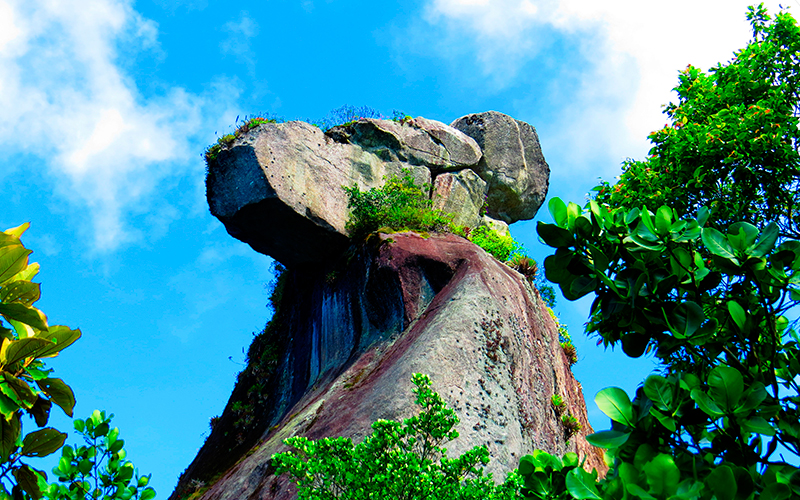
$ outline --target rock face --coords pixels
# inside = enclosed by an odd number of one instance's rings
[[[281,441],[296,434],[313,438],[344,436],[360,442],[376,419],[402,420],[414,414],[411,373],[429,374],[433,388],[459,416],[459,438],[446,446],[452,458],[477,445],[487,445],[492,459],[487,469],[501,482],[508,471],[516,469],[520,457],[538,448],[557,455],[572,450],[587,458],[587,466],[604,470],[601,454],[578,436],[567,441],[560,420],[549,400],[559,393],[583,427],[582,435],[592,431],[587,420],[581,387],[574,378],[559,343],[557,329],[537,294],[525,278],[466,240],[453,235],[435,235],[425,238],[413,233],[376,234],[339,261],[321,269],[299,267],[288,271],[278,286],[283,298],[269,327],[257,337],[248,354],[249,361],[222,416],[213,425],[210,437],[182,476],[172,498],[227,499],[294,499],[297,491],[269,465],[272,453],[288,450]]]
[[[498,112],[489,111],[483,113],[467,115],[454,121],[451,126],[465,133],[477,142],[484,154],[475,170],[481,178],[488,183],[488,214],[494,218],[502,220],[510,224],[515,221],[531,219],[545,199],[548,187],[549,168],[543,156],[535,128],[528,124]]]
[[[533,217],[544,199],[548,185],[549,169],[542,155],[535,129],[528,124],[496,112],[463,116],[450,126],[420,117],[402,123],[389,120],[362,119],[346,126],[335,127],[326,133],[311,125],[301,122],[262,124],[241,136],[229,147],[224,148],[209,165],[207,195],[212,214],[221,220],[230,234],[287,265],[318,265],[343,252],[349,244],[345,227],[348,216],[347,196],[342,187],[356,185],[363,190],[383,185],[386,177],[396,176],[408,168],[419,184],[433,184],[431,195],[436,205],[454,213],[456,223],[472,226],[482,223],[483,208],[490,217],[509,223]]]

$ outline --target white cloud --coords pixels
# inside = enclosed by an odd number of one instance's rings
[[[246,64],[251,75],[255,74],[256,57],[251,46],[251,40],[258,35],[259,29],[257,22],[249,16],[247,11],[240,12],[238,20],[228,22],[223,25],[223,29],[229,36],[220,43],[220,49],[223,54],[229,54],[233,56],[240,62]]]
[[[164,203],[150,196],[162,181],[202,167],[196,153],[200,146],[196,132],[208,107],[212,99],[188,93],[180,88],[172,88],[157,96],[142,97],[134,80],[116,63],[127,52],[159,51],[157,24],[138,15],[127,0],[48,0],[33,2],[22,0],[0,0],[0,132],[0,144],[8,151],[26,151],[42,158],[40,176],[51,178],[57,196],[82,210],[88,210],[95,250],[110,251],[141,238],[141,233],[128,222],[131,216],[144,214],[155,203]]]
[[[580,85],[571,105],[561,111],[555,147],[569,154],[574,165],[586,164],[601,152],[619,161],[627,156],[642,155],[647,151],[646,135],[664,123],[661,106],[672,99],[671,89],[677,84],[677,72],[690,63],[704,69],[731,58],[733,51],[743,47],[751,35],[745,15],[750,0],[717,0],[713,1],[677,0],[661,3],[621,0],[600,2],[592,0],[429,0],[422,17],[430,24],[444,28],[450,43],[463,44],[474,39],[474,55],[486,77],[500,87],[513,81],[522,66],[536,61],[547,47],[548,36],[559,35],[573,41],[577,47],[576,59],[590,60],[590,66],[575,68]],[[764,3],[772,13],[778,11],[778,2],[770,1]],[[451,57],[443,49],[441,57]]]

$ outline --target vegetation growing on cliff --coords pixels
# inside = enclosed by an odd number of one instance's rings
[[[456,459],[448,458],[444,444],[458,437],[458,432],[453,429],[460,422],[454,411],[448,408],[439,395],[430,389],[430,380],[426,375],[414,374],[412,378],[416,404],[422,408],[418,415],[401,422],[380,420],[372,424],[373,433],[355,446],[349,438],[323,438],[316,441],[297,436],[285,440],[293,451],[273,455],[272,460],[279,474],[288,473],[299,489],[299,499],[329,499],[346,498],[357,500],[377,498],[419,500],[427,499],[446,500],[511,500],[517,498],[521,484],[518,475],[512,472],[501,485],[495,485],[491,475],[483,475],[483,467],[490,461],[486,446],[475,447]]]
[[[580,492],[569,491],[572,498],[621,499],[784,499],[800,497],[800,338],[790,317],[796,313],[800,295],[800,247],[798,228],[798,115],[800,108],[800,28],[785,10],[771,18],[762,6],[748,9],[754,39],[729,62],[705,73],[691,66],[681,73],[677,101],[665,110],[672,124],[650,135],[654,145],[646,162],[628,161],[619,183],[600,185],[597,197],[584,207],[554,199],[549,206],[555,224],[538,223],[538,235],[557,252],[545,260],[546,275],[570,301],[595,293],[588,330],[607,346],[620,345],[629,356],[637,357],[651,351],[663,363],[661,372],[647,377],[632,399],[618,387],[605,388],[594,398],[601,410],[612,419],[612,429],[587,436],[590,442],[606,449],[612,468],[603,481],[581,473],[577,476],[520,465],[529,498],[554,498],[570,484],[582,486]]]

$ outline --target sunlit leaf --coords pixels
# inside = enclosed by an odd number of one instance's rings
[[[609,387],[599,391],[595,398],[595,401],[601,411],[614,421],[633,427],[635,422],[633,411],[633,407],[629,398],[625,391],[616,387]]]

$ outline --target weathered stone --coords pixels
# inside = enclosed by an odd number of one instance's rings
[[[582,425],[581,435],[592,432],[587,419],[581,388],[574,378],[559,342],[557,327],[527,280],[471,243],[453,235],[433,235],[426,239],[412,233],[380,235],[339,267],[318,270],[298,268],[287,275],[280,310],[274,319],[272,338],[250,348],[250,366],[240,375],[229,403],[200,452],[180,480],[171,500],[190,494],[192,484],[210,483],[201,499],[289,500],[296,497],[296,490],[270,466],[271,454],[287,450],[281,441],[295,434],[312,438],[347,436],[358,442],[371,431],[370,424],[379,419],[401,420],[414,414],[411,373],[426,373],[432,378],[432,387],[459,416],[459,438],[446,446],[452,458],[476,446],[487,445],[492,459],[487,469],[499,482],[518,465],[520,457],[538,448],[561,457],[564,452],[576,450],[588,469],[606,470],[600,452],[578,437],[566,441],[560,421],[550,402],[553,394],[559,394]],[[250,424],[241,424],[244,414],[233,404],[238,401],[238,408],[249,408]]]
[[[330,132],[332,136],[356,144],[388,161],[400,161],[415,165],[423,165],[431,169],[434,174],[443,171],[450,171],[477,166],[482,154],[481,149],[473,139],[462,132],[439,122],[419,117],[407,122],[396,122],[391,120],[361,119],[345,127],[336,127]]]
[[[494,218],[510,223],[520,220],[532,219],[545,199],[549,182],[549,167],[544,159],[536,132],[533,126],[496,111],[489,111],[483,113],[467,115],[454,121],[451,126],[463,132],[474,139],[483,151],[483,156],[474,171],[489,184],[488,199],[488,214]]]
[[[466,226],[472,228],[479,224],[481,220],[480,214],[484,204],[487,191],[487,183],[471,170],[466,169],[457,172],[440,174],[436,176],[433,186],[433,207],[455,215],[453,222],[458,225]]]
[[[400,175],[404,168],[409,169],[419,184],[430,183],[430,173],[427,168],[394,161],[386,161],[375,154],[355,145],[337,143],[313,126],[303,122],[294,121],[280,124],[264,124],[238,138],[230,148],[223,149],[209,169],[207,180],[207,195],[211,213],[221,220],[231,235],[249,244],[257,251],[271,256],[287,265],[318,263],[341,253],[349,244],[345,226],[348,218],[347,195],[342,186],[358,185],[362,190],[383,185],[385,177]]]
[[[485,226],[494,231],[502,235],[507,236],[511,236],[508,224],[503,221],[497,220],[485,215],[481,218],[480,225]]]

